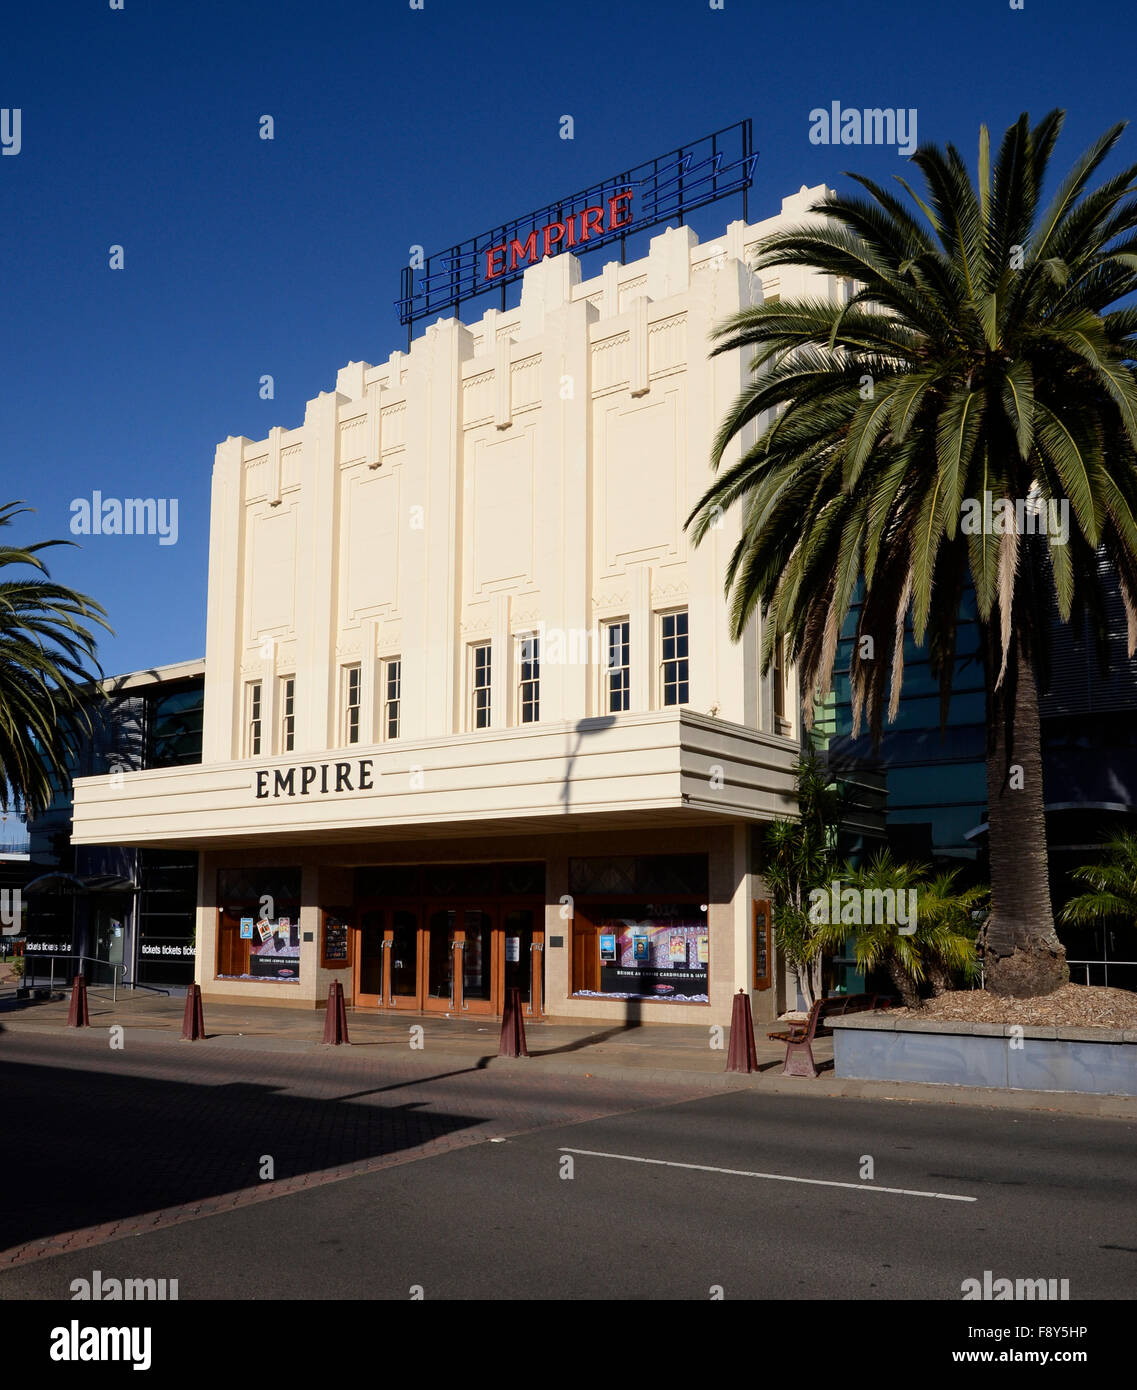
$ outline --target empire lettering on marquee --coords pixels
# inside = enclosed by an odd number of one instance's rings
[[[598,236],[630,225],[633,219],[630,207],[625,210],[621,205],[630,202],[634,195],[631,190],[625,190],[607,200],[607,221],[605,225],[605,207],[601,205],[591,206],[563,221],[554,221],[539,229],[533,229],[524,241],[515,238],[485,250],[485,279],[492,280],[509,271],[515,270],[520,262],[533,264],[550,255],[554,248],[564,250],[589,241],[592,236]]]
[[[364,759],[314,765],[298,765],[284,769],[262,770],[256,773],[256,798],[261,799],[273,797],[336,793],[344,791],[367,791],[373,789],[373,759]]]

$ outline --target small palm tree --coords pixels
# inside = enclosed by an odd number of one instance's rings
[[[902,932],[894,921],[867,921],[857,928],[855,951],[859,971],[866,973],[883,965],[908,1008],[920,1007],[920,986],[928,982],[937,996],[949,987],[956,976],[969,983],[978,972],[977,921],[989,891],[981,885],[960,891],[956,887],[957,869],[932,875],[927,866],[894,862],[887,850],[875,856],[869,864],[858,869],[845,865],[839,880],[863,895],[888,891],[915,895],[915,921],[906,923]]]
[[[807,1009],[821,994],[821,955],[844,940],[842,932],[811,921],[808,909],[809,893],[820,887],[827,888],[836,866],[836,840],[844,799],[829,778],[817,752],[807,748],[795,766],[798,819],[777,819],[766,829],[763,873],[771,896],[771,915],[778,949],[794,969]]]
[[[1061,911],[1061,920],[1066,924],[1083,926],[1111,920],[1122,921],[1131,926],[1137,925],[1137,832],[1121,832],[1105,846],[1105,859],[1102,863],[1083,866],[1073,870],[1072,878],[1089,885],[1089,891],[1080,894],[1069,901]]]
[[[1124,128],[1112,127],[1078,160],[1046,206],[1041,193],[1065,114],[1054,110],[1033,126],[1025,113],[1007,130],[994,161],[986,126],[980,130],[977,180],[955,147],[922,146],[911,159],[927,188],[910,206],[867,178],[851,175],[870,196],[828,196],[815,206],[813,223],[766,239],[756,267],[799,266],[857,289],[850,297],[772,301],[744,309],[720,328],[716,353],[748,349],[754,374],[718,428],[711,462],[717,470],[735,440],[742,456],[723,469],[687,519],[697,543],[726,509],[742,508],[741,536],[727,569],[733,636],[740,638],[756,609],[766,610],[762,668],[780,651],[799,668],[806,721],[830,689],[840,636],[859,596],[850,668],[855,733],[866,716],[875,740],[899,711],[906,625],[928,653],[946,717],[955,667],[957,625],[967,588],[976,594],[987,705],[987,791],[992,912],[986,942],[986,984],[1001,994],[1046,994],[1069,979],[1049,899],[1037,679],[1045,677],[1052,594],[1063,620],[1104,611],[1099,565],[1103,554],[1122,589],[1131,656],[1137,639],[1137,306],[1137,164],[1088,187]],[[1068,523],[1025,538],[1006,519],[1018,506],[1037,532],[1040,504]]]
[[[89,597],[52,582],[39,553],[53,546],[73,543],[52,539],[23,548],[0,545],[0,571],[15,566],[29,567],[44,577],[0,579],[0,808],[20,807],[32,814],[45,809],[52,797],[54,781],[65,784],[83,736],[90,732],[89,703],[93,676],[88,663],[98,672],[95,636],[89,624],[95,623],[109,631],[104,609]],[[0,526],[10,525],[13,518],[30,509],[18,502],[0,506]]]

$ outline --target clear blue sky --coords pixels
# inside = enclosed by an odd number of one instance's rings
[[[351,359],[381,360],[406,341],[392,306],[411,244],[435,250],[712,130],[751,115],[760,158],[749,211],[752,221],[777,211],[782,195],[855,169],[883,179],[909,170],[893,149],[810,145],[808,111],[839,99],[845,106],[917,108],[919,140],[956,141],[972,162],[980,121],[998,134],[1025,108],[1036,118],[1057,104],[1070,112],[1057,159],[1062,170],[1107,125],[1131,115],[1132,46],[1114,23],[1123,10],[1036,0],[1013,12],[1005,0],[728,1],[716,12],[703,0],[579,0],[573,4],[431,0],[415,11],[403,0],[126,0],[121,12],[98,0],[6,6],[0,50],[0,107],[22,109],[22,152],[0,159],[0,368],[0,499],[25,498],[37,511],[0,535],[5,544],[68,534],[72,498],[136,496],[179,499],[179,543],[164,547],[149,537],[89,537],[51,560],[53,576],[101,600],[117,633],[99,647],[105,670],[115,673],[204,654],[210,472],[216,443],[230,434],[262,439],[273,424],[299,425],[306,400],[333,386],[337,369]],[[706,240],[739,214],[728,201],[694,219]],[[261,114],[275,117],[275,140],[257,139]],[[110,245],[124,246],[125,270],[108,269]],[[259,377],[275,377],[275,400],[258,399]],[[575,117],[575,140],[557,136],[564,113]],[[1124,137],[1123,154],[1137,162],[1137,129]],[[597,274],[604,253],[584,263]]]

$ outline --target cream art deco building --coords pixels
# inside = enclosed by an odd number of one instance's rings
[[[528,268],[517,310],[490,310],[476,323],[440,320],[380,366],[353,361],[308,406],[301,426],[220,444],[213,473],[202,765],[76,781],[74,842],[189,848],[200,852],[196,971],[206,998],[320,1006],[337,979],[355,1007],[493,1015],[514,986],[534,1016],[726,1023],[734,991],[751,989],[759,1021],[785,1005],[766,927],[757,843],[770,818],[790,812],[800,719],[793,671],[760,677],[758,622],[735,644],[729,637],[722,576],[739,524],[732,514],[695,550],[682,523],[708,483],[711,437],[748,374],[740,353],[709,358],[711,327],[762,295],[845,294],[844,287],[793,269],[761,280],[748,266],[763,235],[806,219],[819,187],[784,200],[780,215],[758,224],[734,223],[711,245],[683,226],[652,238],[649,256],[582,280],[579,259],[565,252]]]

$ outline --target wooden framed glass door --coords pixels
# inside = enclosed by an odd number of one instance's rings
[[[502,949],[494,910],[479,905],[433,905],[428,912],[425,933],[425,981],[424,1008],[430,1011],[464,1014],[492,1014],[500,1009],[499,977]]]
[[[538,901],[508,903],[495,898],[376,901],[357,903],[352,956],[353,1001],[356,1007],[463,1015],[494,1015],[502,1012],[508,987],[518,987],[526,1014],[543,1015],[544,906]]]
[[[353,984],[353,1002],[355,1007],[381,1007],[384,996],[384,959],[385,913],[380,907],[360,912],[356,932],[356,947],[354,953]]]
[[[458,912],[455,908],[433,907],[428,910],[422,941],[422,1006],[425,1011],[449,1013],[457,1010],[460,987],[460,982],[455,967],[455,957],[459,943],[458,928]]]
[[[385,975],[385,996],[387,1007],[395,1009],[418,1009],[420,1005],[420,961],[423,953],[419,912],[413,908],[396,907],[388,909],[384,937]]]
[[[501,914],[504,964],[503,989],[518,988],[524,1013],[540,1017],[543,1013],[543,952],[544,944],[543,913],[537,909],[525,907],[504,907]],[[501,1000],[504,1007],[505,994]]]
[[[461,1011],[473,1014],[492,1014],[500,1011],[499,992],[496,987],[501,951],[500,933],[496,929],[496,912],[477,906],[460,909],[461,975]]]

